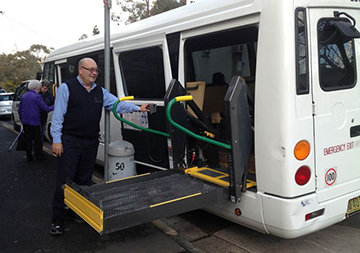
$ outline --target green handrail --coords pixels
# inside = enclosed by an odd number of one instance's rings
[[[171,117],[171,109],[173,105],[177,102],[184,101],[192,100],[193,99],[191,95],[187,95],[189,96],[182,96],[176,97],[171,100],[167,106],[166,111],[166,115],[170,123],[174,126],[180,130],[193,137],[199,140],[203,141],[231,150],[231,145],[220,142],[210,139],[204,137],[196,134],[192,132],[180,125],[173,121],[173,120]]]
[[[116,109],[119,102],[125,100],[129,99],[133,99],[133,97],[124,97],[126,98],[121,98],[121,99],[114,103],[113,108],[113,110],[112,110],[115,117],[116,118],[121,121],[129,125],[142,131],[144,131],[160,135],[168,138],[171,136],[167,133],[166,133],[159,131],[147,128],[142,127],[135,124],[131,122],[124,119],[118,115]]]

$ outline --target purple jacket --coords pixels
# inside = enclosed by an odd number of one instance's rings
[[[49,112],[53,110],[55,106],[47,106],[40,95],[33,90],[30,90],[24,94],[21,98],[21,99],[18,110],[20,119],[22,123],[23,124],[35,126],[40,126],[40,111]]]

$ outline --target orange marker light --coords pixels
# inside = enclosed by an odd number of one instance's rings
[[[303,160],[307,158],[310,153],[310,146],[308,142],[303,140],[297,143],[294,149],[294,156],[299,160]]]

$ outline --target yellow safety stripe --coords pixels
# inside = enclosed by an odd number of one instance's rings
[[[82,218],[99,233],[103,231],[103,211],[99,208],[70,187],[71,186],[65,185],[64,193],[65,199],[65,204],[70,208]]]
[[[138,177],[149,175],[151,173],[146,173],[144,174],[136,175],[124,178],[112,180],[113,181],[108,181],[105,183],[111,183],[124,180]]]
[[[195,194],[194,194],[186,196],[171,200],[167,201],[152,205],[149,207],[151,208],[166,204],[178,201],[189,198],[201,195],[201,193],[197,193]]]

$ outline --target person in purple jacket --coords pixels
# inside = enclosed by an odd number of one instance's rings
[[[26,144],[26,149],[27,161],[29,162],[33,161],[32,149],[34,145],[34,150],[35,158],[39,161],[45,160],[46,158],[45,154],[42,153],[41,139],[40,122],[40,111],[49,112],[54,109],[54,106],[47,106],[47,105],[39,94],[42,85],[40,81],[36,80],[31,80],[28,85],[28,91],[22,96],[20,101],[18,110],[20,119],[23,126],[25,136]]]

